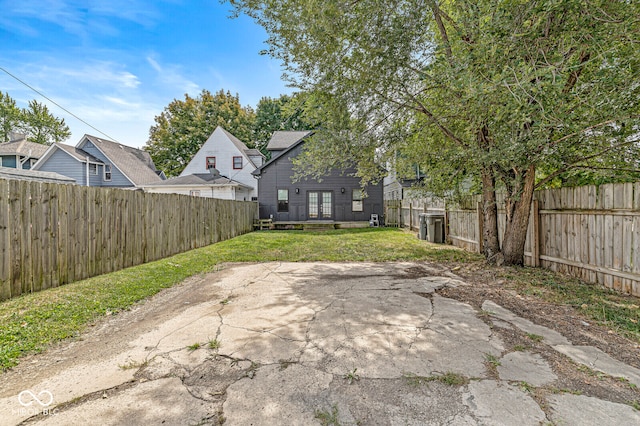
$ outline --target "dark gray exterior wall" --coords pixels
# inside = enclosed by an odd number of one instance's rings
[[[349,176],[355,170],[347,170],[343,173],[336,169],[329,175],[324,177],[321,182],[310,179],[293,183],[291,178],[294,174],[291,159],[300,153],[304,144],[302,143],[293,149],[276,158],[261,171],[261,175],[258,181],[258,195],[260,218],[266,219],[272,216],[274,221],[299,221],[314,220],[309,218],[307,205],[308,201],[308,193],[312,191],[323,191],[332,192],[332,217],[324,220],[345,221],[369,221],[373,213],[383,216],[383,182],[365,188],[367,195],[363,200],[363,212],[352,212],[352,189],[360,189],[360,178]],[[277,193],[278,189],[289,189],[289,212],[277,212]],[[344,187],[344,194],[340,191]]]

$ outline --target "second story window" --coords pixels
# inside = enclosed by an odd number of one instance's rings
[[[104,181],[111,181],[112,177],[111,166],[112,165],[106,164],[104,166]]]
[[[216,168],[216,157],[214,156],[208,156],[210,157],[206,157],[206,169],[208,170],[214,168]]]
[[[233,159],[233,169],[242,169],[243,165],[242,157],[240,156],[234,156]]]
[[[89,167],[89,173],[93,175],[97,175],[98,173],[98,171],[97,164],[91,164],[90,162]]]

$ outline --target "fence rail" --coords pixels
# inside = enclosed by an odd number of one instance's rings
[[[213,199],[170,194],[156,194],[120,189],[111,189],[0,179],[0,301],[25,293],[34,292],[151,261],[234,237],[252,230],[252,224],[258,213],[257,203]]]
[[[541,266],[552,270],[570,274],[588,282],[600,284],[627,294],[640,296],[640,182],[535,191],[525,246],[525,264],[532,266]],[[481,220],[480,197],[471,197],[459,206],[446,206],[447,238],[453,245],[473,251],[480,251]],[[498,209],[498,234],[501,243],[505,229],[506,215],[504,210]],[[503,206],[503,196],[498,196],[498,206]]]

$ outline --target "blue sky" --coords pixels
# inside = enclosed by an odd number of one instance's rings
[[[213,92],[223,89],[239,95],[241,104],[255,107],[262,96],[276,97],[292,91],[281,79],[280,63],[266,56],[259,55],[259,51],[266,48],[264,30],[246,16],[230,20],[230,5],[209,0],[0,0],[0,66],[41,92],[90,124],[123,144],[138,147],[144,146],[155,117],[174,99],[183,99],[186,93],[195,96],[204,88]],[[65,119],[73,135],[66,143],[75,145],[85,133],[104,137],[26,87],[0,70],[0,91],[7,93],[23,108],[32,99],[47,104],[52,114]]]

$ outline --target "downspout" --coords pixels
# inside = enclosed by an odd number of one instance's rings
[[[89,169],[89,157],[86,157],[86,186],[88,187],[90,186]]]

